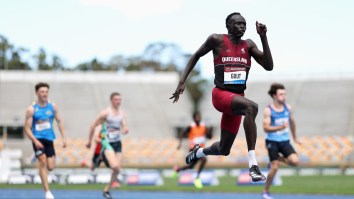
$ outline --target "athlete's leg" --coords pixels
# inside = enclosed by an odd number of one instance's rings
[[[222,130],[221,131],[220,141],[214,143],[210,146],[205,148],[200,148],[200,146],[199,145],[195,145],[192,151],[187,155],[186,160],[186,164],[190,164],[195,161],[199,158],[205,157],[207,155],[221,155],[228,156],[230,153],[231,148],[236,137],[242,117],[240,116],[236,116],[230,115],[223,113],[222,119],[221,122],[221,126]]]
[[[121,170],[121,166],[122,154],[121,150],[118,150],[121,152],[117,152],[115,153],[118,164],[118,171],[116,175],[115,179],[113,179],[112,184],[113,182],[112,186],[115,185],[115,187],[119,186],[119,181],[116,180],[118,180],[117,178]]]
[[[271,167],[269,171],[265,185],[264,192],[265,192],[269,193],[269,189],[272,182],[277,171],[279,167],[279,161],[277,160],[275,160],[271,162]]]
[[[299,162],[299,158],[294,149],[290,143],[290,141],[286,141],[281,144],[281,150],[280,150],[284,157],[284,162],[291,166],[298,166]]]
[[[47,158],[46,159],[47,163],[47,167],[48,171],[52,171],[55,167],[55,152],[54,145],[53,141],[44,141],[45,145],[45,153]]]
[[[188,164],[182,167],[177,168],[176,171],[177,172],[183,171],[183,170],[195,168],[193,167],[196,165],[197,161],[195,161],[190,164]]]
[[[207,161],[206,157],[203,157],[199,159],[200,161],[199,170],[198,168],[197,178],[201,177],[200,176],[200,174],[204,168]]]
[[[298,166],[299,164],[299,159],[297,154],[295,153],[293,153],[287,157],[286,160],[288,164],[288,165],[293,166]]]
[[[242,96],[235,96],[232,100],[231,104],[231,108],[233,113],[239,115],[243,115],[245,116],[244,121],[244,127],[246,138],[248,148],[249,166],[250,170],[253,166],[253,165],[257,166],[258,164],[256,158],[255,152],[255,148],[257,137],[257,129],[255,121],[258,111],[258,105],[254,102]],[[259,169],[257,167],[256,169],[256,173],[260,173]]]
[[[105,157],[107,160],[112,170],[111,180],[110,181],[104,189],[104,192],[108,192],[112,187],[112,182],[114,182],[117,178],[117,176],[119,172],[119,164],[115,153],[114,150],[110,150],[106,149],[104,152]]]
[[[44,187],[45,192],[47,192],[49,191],[48,178],[47,162],[47,158],[45,154],[43,154],[36,158],[38,158],[38,163],[39,173],[42,183],[43,189]]]
[[[48,171],[52,171],[55,167],[55,156],[51,156],[53,157],[47,157],[47,167]]]
[[[230,132],[230,131],[221,129],[221,132],[220,141],[214,143],[210,146],[203,149],[203,153],[206,155],[222,155],[226,156],[230,154],[230,151],[236,137],[236,134]],[[224,113],[223,116],[224,118]]]
[[[231,104],[231,108],[233,112],[237,115],[243,115],[245,116],[243,126],[244,124],[244,129],[245,131],[248,150],[254,150],[255,148],[257,137],[257,130],[255,121],[258,111],[258,105],[254,102],[242,96],[235,96],[232,101]]]

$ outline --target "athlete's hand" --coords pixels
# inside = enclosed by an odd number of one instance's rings
[[[289,127],[289,122],[287,121],[286,120],[283,124],[283,129],[285,129]]]
[[[89,149],[91,146],[91,142],[88,142],[85,146]]]
[[[63,138],[62,141],[62,147],[65,148],[67,147],[67,143],[66,138]]]
[[[256,23],[256,28],[257,32],[261,37],[265,37],[266,36],[267,28],[265,24],[260,23],[259,24],[257,20]]]
[[[297,139],[294,139],[294,142],[299,145],[301,145],[303,143]]]
[[[169,99],[173,99],[173,103],[177,102],[179,98],[179,95],[182,94],[183,94],[185,87],[185,83],[183,82],[179,82],[179,83],[175,91]]]
[[[41,142],[39,141],[37,139],[34,143],[37,149],[43,149],[44,148]]]
[[[129,131],[128,128],[124,128],[122,131],[122,134],[125,134],[123,135],[128,134]]]

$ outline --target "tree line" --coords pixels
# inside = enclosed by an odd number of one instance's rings
[[[107,61],[102,61],[95,58],[85,61],[74,66],[65,66],[62,58],[58,55],[51,55],[50,57],[44,48],[39,48],[38,51],[33,54],[26,48],[15,46],[4,36],[0,35],[0,70],[21,70],[66,71],[149,71],[153,72],[158,71],[176,71],[180,73],[184,70],[185,65],[191,56],[191,54],[183,52],[178,45],[172,43],[158,42],[152,43],[147,46],[146,47],[141,55],[130,56],[114,55]],[[194,103],[194,110],[198,108],[200,100],[203,96],[204,88],[207,84],[207,80],[201,76],[200,66],[198,64],[192,72],[186,84],[187,88]]]

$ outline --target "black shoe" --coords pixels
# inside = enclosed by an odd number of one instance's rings
[[[106,193],[104,190],[103,195],[106,199],[113,199],[113,198],[108,190]]]
[[[186,163],[189,164],[193,163],[194,162],[198,159],[196,155],[197,151],[200,147],[197,143],[193,148],[191,152],[186,156]]]
[[[258,166],[256,165],[252,165],[252,166],[249,170],[249,174],[251,177],[253,182],[264,181],[266,180],[266,178],[260,171]]]

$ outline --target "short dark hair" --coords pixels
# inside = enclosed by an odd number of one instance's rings
[[[197,115],[201,115],[201,113],[199,111],[195,111],[193,114],[193,120]]]
[[[115,96],[121,96],[120,93],[116,92],[112,92],[114,93],[111,93],[110,97],[111,101]]]
[[[42,82],[40,82],[36,84],[35,87],[35,92],[36,92],[42,87],[47,87],[49,90],[50,87],[48,83]]]
[[[234,13],[229,14],[226,19],[225,22],[227,27],[228,23],[228,22],[231,17],[235,15],[242,15],[238,12],[234,12]]]
[[[283,84],[277,83],[273,83],[271,86],[269,92],[268,90],[268,94],[272,97],[276,94],[278,89],[285,89],[285,86]]]

